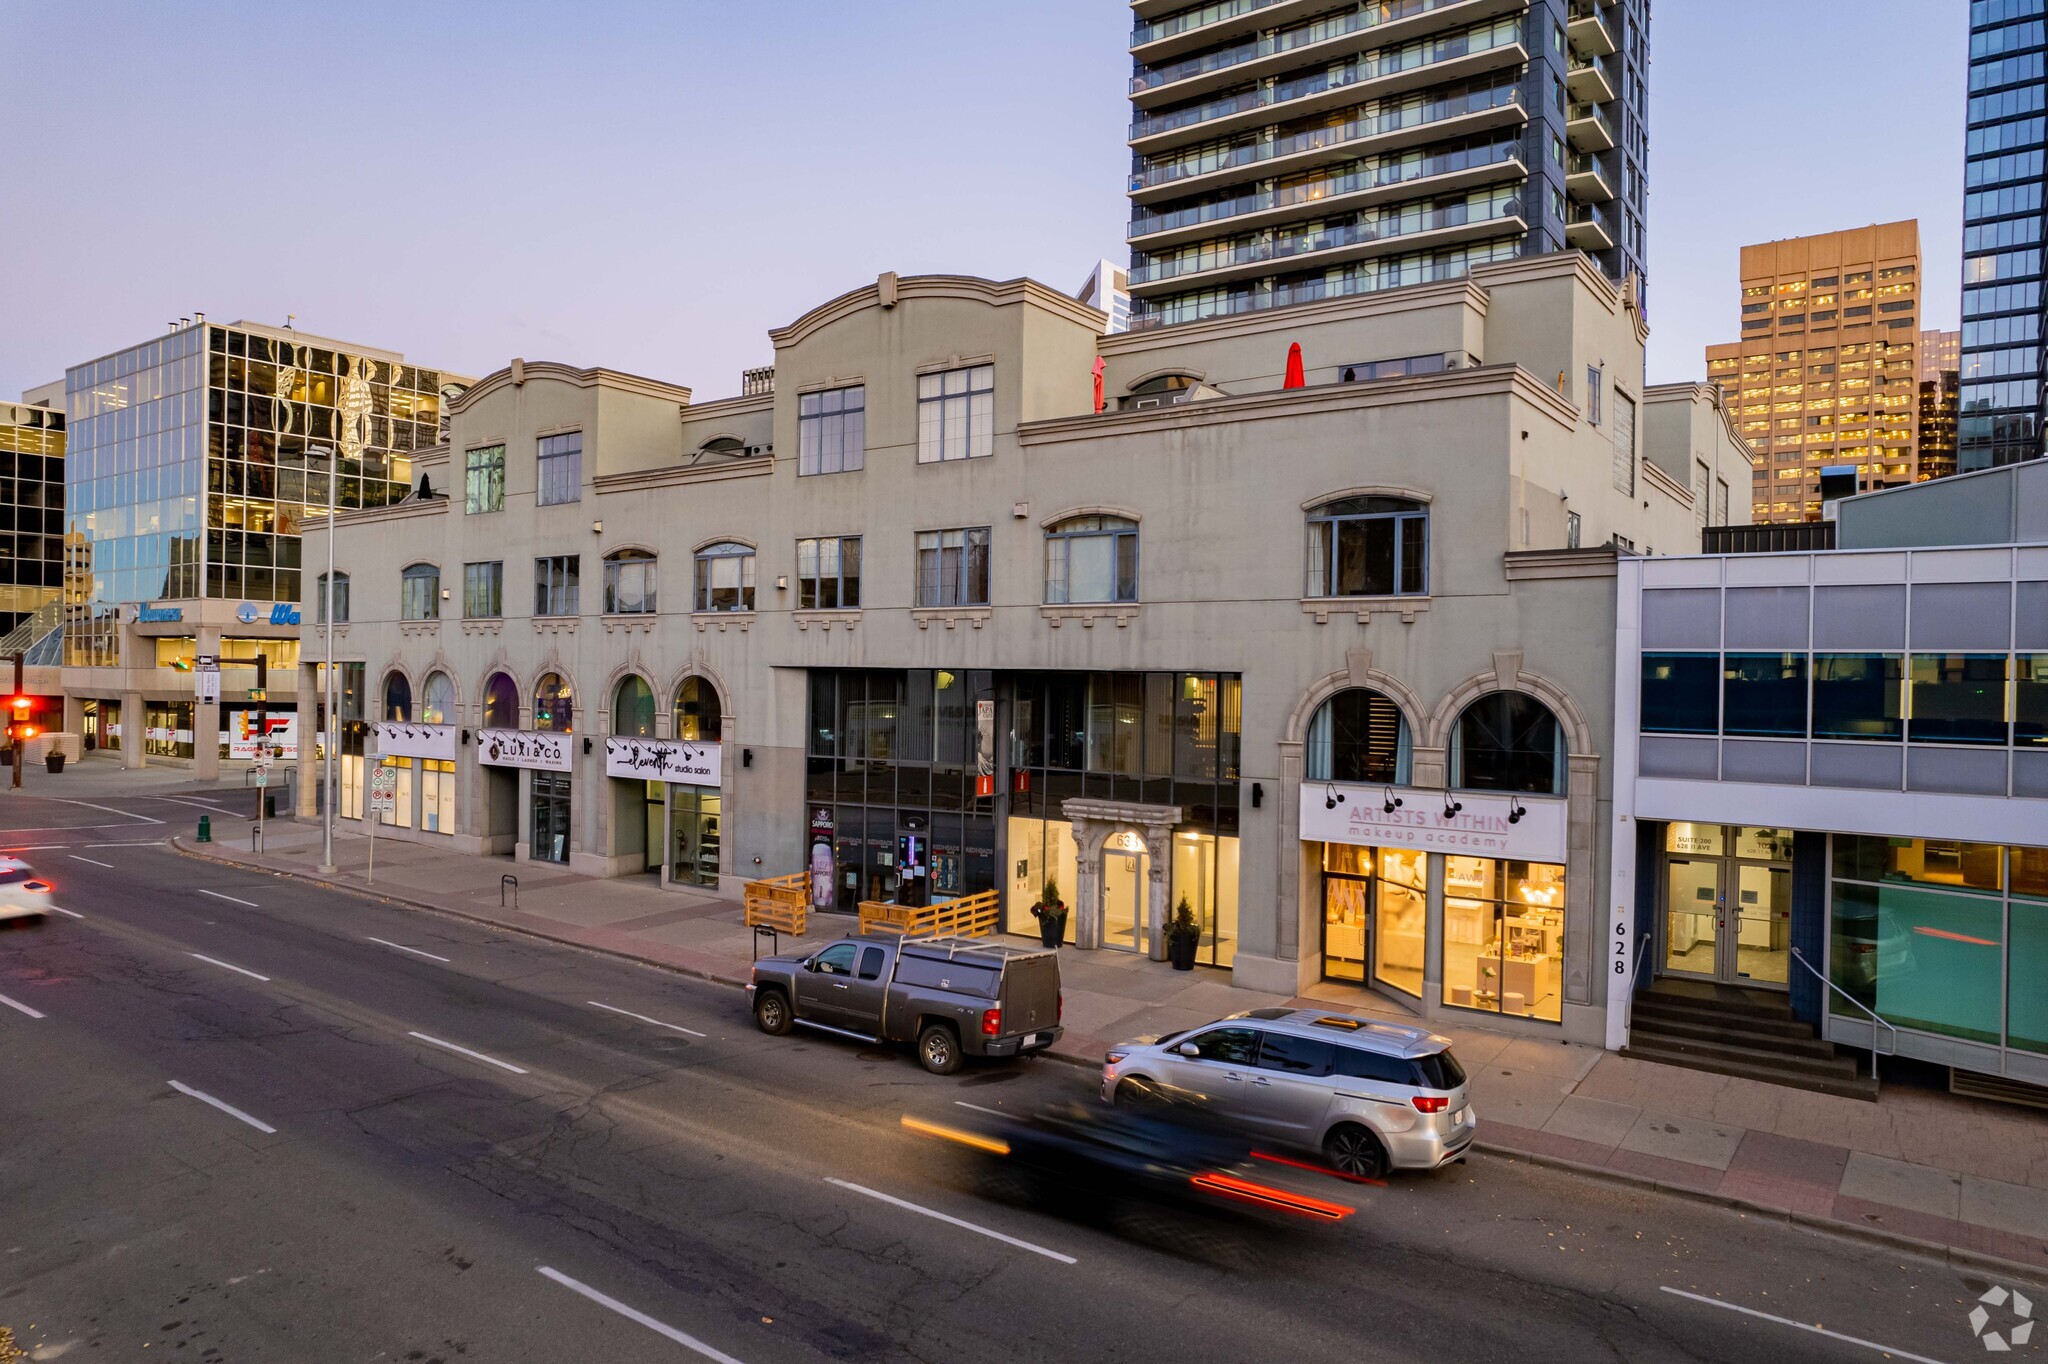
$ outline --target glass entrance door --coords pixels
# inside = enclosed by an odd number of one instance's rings
[[[1734,983],[1786,987],[1789,974],[1789,936],[1791,909],[1791,868],[1740,862],[1734,863],[1735,913],[1723,948],[1720,979]]]
[[[531,779],[531,830],[530,855],[532,859],[562,863],[568,862],[571,812],[571,781],[569,776],[535,770]]]
[[[1719,975],[1719,946],[1723,911],[1722,862],[1718,859],[1691,859],[1671,858],[1666,861],[1663,971],[1712,979]]]
[[[1143,899],[1146,887],[1148,854],[1107,848],[1103,855],[1103,941],[1105,947],[1129,951],[1145,950]]]
[[[670,834],[671,882],[709,886],[718,886],[721,836],[722,797],[718,788],[672,784],[668,787]]]
[[[1371,880],[1326,872],[1324,879],[1324,977],[1331,979],[1364,982],[1370,921]]]

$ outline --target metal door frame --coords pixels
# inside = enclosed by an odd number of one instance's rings
[[[1321,937],[1322,979],[1369,987],[1372,983],[1372,947],[1377,925],[1377,876],[1324,871],[1322,875],[1323,889],[1321,900]],[[1329,886],[1332,880],[1362,885],[1365,889],[1365,919],[1361,941],[1360,976],[1356,979],[1329,975],[1329,964],[1331,957],[1328,947]]]
[[[1148,878],[1142,862],[1149,856],[1149,850],[1120,849],[1105,846],[1102,853],[1101,887],[1103,922],[1102,945],[1115,951],[1146,952],[1145,933],[1146,926],[1144,907]],[[1111,857],[1130,859],[1133,869],[1132,932],[1129,944],[1113,940],[1108,927],[1110,908],[1107,867]]]
[[[1732,933],[1727,922],[1730,916],[1729,890],[1734,887],[1739,892],[1739,872],[1742,867],[1757,867],[1769,872],[1784,871],[1789,878],[1794,867],[1790,861],[1744,858],[1727,852],[1721,855],[1659,852],[1658,863],[1655,963],[1654,974],[1756,989],[1789,991],[1789,981],[1775,982],[1742,975],[1739,969],[1739,900],[1733,907],[1738,924]],[[1715,965],[1711,973],[1698,973],[1669,967],[1670,869],[1672,863],[1711,863],[1717,866]]]

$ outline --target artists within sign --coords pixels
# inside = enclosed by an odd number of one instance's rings
[[[606,772],[608,776],[631,779],[643,779],[701,786],[719,786],[722,780],[722,745],[717,742],[700,742],[628,737],[613,737],[606,740]]]
[[[1566,860],[1566,801],[1556,797],[1514,796],[1493,792],[1455,791],[1449,797],[1463,808],[1447,816],[1445,791],[1304,781],[1300,789],[1299,837],[1305,840],[1414,849],[1464,855],[1562,863]]]
[[[456,757],[457,731],[455,726],[405,722],[377,722],[372,725],[376,753],[380,756],[402,756],[453,761]]]
[[[483,729],[477,735],[481,762],[487,765],[567,772],[571,770],[573,736],[566,733],[496,729]]]

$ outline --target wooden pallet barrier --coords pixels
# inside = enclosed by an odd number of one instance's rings
[[[968,937],[990,936],[996,931],[999,915],[998,892],[991,890],[960,898],[919,907],[864,901],[859,904],[859,927],[861,932],[890,932],[908,936],[946,935]]]
[[[810,899],[810,873],[800,872],[778,877],[750,881],[745,884],[743,900],[745,921],[748,926],[770,926],[798,937],[805,933]]]

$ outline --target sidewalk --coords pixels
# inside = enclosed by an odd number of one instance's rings
[[[2048,1272],[2048,1115],[1912,1086],[1888,1084],[1878,1104],[1624,1058],[1595,1048],[1457,1026],[1447,1029],[1467,1070],[1481,1121],[1480,1149],[1730,1203],[1839,1230],[1928,1243],[1962,1259],[2007,1261]],[[648,879],[596,880],[540,864],[468,857],[414,843],[378,840],[374,895],[651,962],[725,983],[745,982],[753,940],[736,903],[707,893],[657,889]],[[1182,974],[1128,953],[1063,953],[1066,1032],[1053,1055],[1092,1069],[1112,1042],[1196,1025],[1246,1008],[1289,1004],[1413,1022],[1394,1003],[1361,990],[1326,983],[1297,998],[1235,989],[1218,973]],[[174,841],[186,853],[363,890],[368,839],[337,834],[335,878],[318,877],[319,826],[278,819],[267,824],[264,855],[251,855],[246,820],[216,818],[213,844],[198,845],[185,833]],[[829,915],[804,942],[837,934],[848,925]]]

